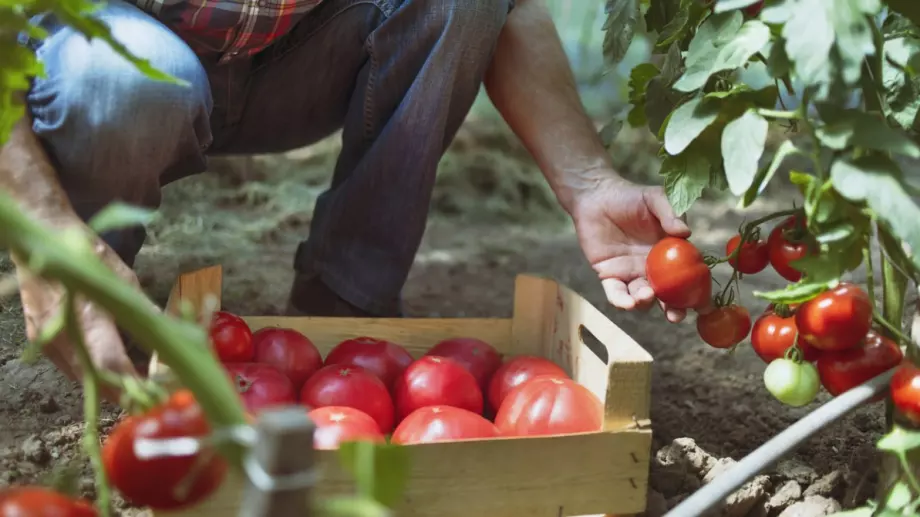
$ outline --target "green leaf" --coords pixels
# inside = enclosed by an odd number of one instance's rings
[[[872,29],[867,15],[874,16],[881,8],[880,0],[835,0],[829,12],[836,35],[836,46],[840,60],[839,70],[845,83],[849,85],[855,84],[860,80],[863,62],[866,57],[875,53]]]
[[[916,431],[908,430],[900,426],[895,425],[892,430],[878,441],[877,446],[878,449],[900,455],[905,454],[910,451],[920,448],[920,431]]]
[[[148,209],[119,202],[113,202],[102,209],[88,222],[88,226],[98,234],[102,234],[111,231],[140,226],[144,226],[150,223],[156,217],[156,212]]]
[[[911,261],[916,268],[920,268],[920,256],[916,252],[920,247],[920,227],[917,223],[920,219],[920,210],[904,187],[898,166],[889,158],[875,155],[862,157],[852,161],[842,159],[835,161],[831,168],[831,182],[842,197],[854,202],[865,202],[881,221],[890,227],[892,234],[908,244],[914,252]]]
[[[644,19],[648,30],[654,32],[660,33],[669,22],[675,17],[682,7],[682,0],[643,0],[643,3],[648,2],[648,7]]]
[[[673,156],[681,153],[708,127],[715,121],[719,113],[718,104],[714,102],[706,102],[701,98],[696,98],[687,102],[674,111],[669,120],[665,130],[664,145],[666,151]]]
[[[825,282],[812,282],[803,280],[797,283],[788,285],[783,289],[767,292],[754,291],[754,295],[772,302],[785,304],[802,303],[813,298],[825,290],[829,287],[829,283]]]
[[[888,125],[886,121],[881,118],[865,112],[856,110],[848,110],[837,113],[834,120],[816,130],[817,135],[823,144],[835,150],[842,150],[850,146],[855,146],[868,149],[899,154],[913,158],[920,158],[920,147],[902,131]]]
[[[792,141],[786,140],[780,145],[775,154],[770,165],[760,173],[756,175],[750,187],[745,193],[741,203],[742,208],[750,206],[758,196],[770,182],[786,158],[795,154],[804,155],[803,151],[797,148]]]
[[[721,71],[737,69],[747,63],[749,59],[763,48],[770,41],[770,30],[766,25],[757,20],[749,20],[740,28],[732,39],[722,45],[714,46],[707,50],[707,54],[696,59],[691,59],[692,55],[688,52],[688,67],[683,76],[675,83],[674,88],[680,91],[689,92],[702,88],[706,83],[711,75]]]
[[[628,83],[629,93],[629,101],[632,107],[627,117],[629,124],[633,127],[638,127],[646,124],[647,122],[645,111],[647,95],[647,88],[650,81],[659,75],[660,71],[656,66],[650,63],[645,63],[635,66],[631,71]]]
[[[920,41],[906,38],[895,38],[884,43],[885,58],[882,62],[882,80],[884,100],[883,107],[887,116],[895,120],[903,129],[910,130],[915,127],[920,109],[920,78],[907,69],[910,61],[920,55]]]
[[[799,0],[795,2],[785,2],[790,10],[788,20],[783,27],[782,34],[785,41],[785,51],[792,62],[797,75],[807,86],[831,80],[831,63],[829,55],[835,41],[835,31],[829,12],[835,8],[836,2],[829,2],[825,0]],[[765,17],[768,13],[764,12],[761,17]]]
[[[714,13],[722,13],[727,11],[741,9],[752,5],[761,0],[718,0],[714,7]]]
[[[662,29],[655,44],[656,49],[663,49],[680,40],[688,33],[689,29],[688,25],[690,17],[689,5],[683,5],[688,3],[682,1],[682,5],[675,15]]]
[[[380,445],[368,442],[350,442],[341,444],[338,453],[342,465],[354,478],[359,495],[374,500],[387,507],[391,508],[402,499],[408,481],[410,465],[407,448],[394,445]]]
[[[690,151],[677,156],[669,156],[662,162],[661,174],[665,176],[664,187],[668,198],[674,210],[679,217],[688,211],[696,200],[700,198],[704,190],[710,183],[710,163],[704,155]]]
[[[608,63],[619,63],[625,56],[632,42],[640,13],[638,0],[607,0],[606,9],[607,18],[603,28],[605,35],[603,46],[603,54]]]
[[[722,132],[721,147],[726,175],[731,192],[735,195],[742,195],[750,188],[758,171],[759,161],[763,153],[769,123],[753,109],[749,109],[740,117],[728,123]]]
[[[885,0],[885,2],[891,10],[906,17],[915,25],[920,25],[920,4],[915,0]]]
[[[825,244],[835,243],[849,239],[855,234],[856,228],[851,222],[841,222],[823,231],[815,237],[818,243]]]
[[[912,502],[913,498],[911,489],[905,481],[900,481],[892,487],[887,496],[885,503],[885,507],[890,510],[898,511],[902,509]]]
[[[331,517],[388,517],[393,514],[387,507],[382,505],[373,499],[350,495],[348,496],[326,497],[318,502],[318,510],[320,515]]]
[[[725,13],[711,15],[700,25],[688,48],[686,57],[687,65],[705,58],[714,58],[713,50],[717,50],[733,39],[742,27],[743,21],[743,15],[739,10]]]

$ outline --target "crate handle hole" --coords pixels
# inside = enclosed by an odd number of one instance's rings
[[[605,365],[609,363],[609,353],[605,344],[601,341],[583,325],[579,325],[578,331],[581,342],[599,358]]]

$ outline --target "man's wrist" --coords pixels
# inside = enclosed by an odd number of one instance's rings
[[[612,182],[630,183],[609,166],[605,165],[583,169],[579,169],[562,172],[556,175],[552,186],[561,205],[566,212],[574,216],[578,204],[584,199]]]

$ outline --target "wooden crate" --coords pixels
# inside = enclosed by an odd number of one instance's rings
[[[651,445],[650,402],[651,356],[630,337],[578,294],[551,280],[521,274],[516,280],[513,318],[404,319],[301,318],[256,316],[244,317],[254,330],[273,326],[293,328],[307,335],[324,355],[341,340],[368,335],[402,344],[417,358],[441,339],[460,336],[476,337],[490,343],[506,355],[535,354],[553,360],[605,402],[605,421],[603,431],[565,436],[496,439],[410,446],[411,474],[404,500],[395,515],[411,517],[556,517],[592,514],[634,514],[644,511]],[[170,310],[175,310],[179,299],[188,300],[198,307],[211,295],[221,296],[221,268],[216,266],[180,276],[171,296]],[[219,491],[206,502],[185,512],[157,512],[156,517],[234,517],[239,507],[243,480],[231,476]],[[316,495],[346,494],[354,490],[348,475],[341,469],[334,451],[318,451],[317,459],[322,475]],[[153,359],[151,374],[166,368]],[[594,341],[601,354],[595,354],[585,341]]]

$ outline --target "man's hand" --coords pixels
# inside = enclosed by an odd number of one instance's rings
[[[119,333],[111,317],[98,307],[78,298],[76,304],[87,349],[96,367],[120,374],[137,375],[132,363],[127,355]],[[20,290],[28,339],[33,340],[61,309],[65,301],[63,289],[30,274],[17,263],[17,271],[20,282]],[[82,370],[75,350],[65,331],[45,345],[43,352],[70,380],[79,380]],[[133,271],[100,238],[93,244],[100,259],[122,279],[139,288],[139,283]],[[117,402],[117,394],[107,391],[105,397]]]
[[[646,310],[655,302],[655,294],[645,276],[645,262],[651,247],[665,236],[686,237],[690,235],[690,227],[675,214],[662,188],[636,185],[619,177],[612,171],[598,171],[590,185],[585,185],[573,195],[571,212],[581,246],[587,258],[599,276],[609,302],[618,308],[628,310],[635,309]],[[670,309],[660,304],[670,322],[680,322],[685,316],[685,311]]]

